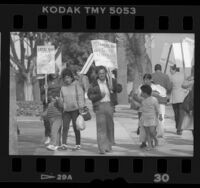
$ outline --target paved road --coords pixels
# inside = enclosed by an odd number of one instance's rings
[[[107,153],[106,156],[193,156],[193,137],[191,131],[184,131],[182,136],[175,135],[175,125],[173,119],[173,112],[171,107],[167,107],[166,114],[165,128],[166,130],[164,139],[159,139],[159,146],[155,149],[151,151],[146,151],[139,148],[139,139],[136,133],[138,121],[137,118],[137,113],[134,111],[129,109],[129,107],[125,105],[117,106],[116,112],[114,116],[115,124],[115,136],[116,144],[113,148],[113,151],[111,153]],[[44,138],[43,139],[44,128],[41,121],[37,118],[29,118],[19,117],[18,122],[21,132],[19,139],[19,155],[55,155],[72,156],[79,155],[90,156],[101,155],[98,154],[96,138],[96,129],[95,116],[92,112],[93,119],[87,122],[87,128],[83,131],[81,133],[82,149],[78,151],[72,151],[71,149],[64,151],[48,151],[43,144]],[[68,144],[73,148],[75,141],[73,130],[71,126],[69,133]]]

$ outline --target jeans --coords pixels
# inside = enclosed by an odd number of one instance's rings
[[[50,124],[49,119],[45,118],[43,121],[45,130],[45,137],[51,137],[51,128]],[[47,109],[48,105],[49,104],[43,104],[43,111],[45,111]]]
[[[71,120],[72,120],[73,128],[75,134],[76,144],[76,145],[80,145],[81,136],[80,135],[80,131],[76,129],[76,120],[79,114],[79,110],[74,110],[76,111],[64,112],[63,115],[63,124],[62,139],[62,144],[67,144],[67,138],[70,125]]]

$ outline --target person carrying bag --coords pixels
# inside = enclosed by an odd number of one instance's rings
[[[83,117],[84,121],[92,120],[90,119],[92,118],[91,115],[89,111],[89,108],[86,106],[82,107],[84,108],[79,108],[79,112],[82,117]],[[77,85],[75,86],[76,88],[76,96],[77,102],[79,100],[78,95]]]
[[[68,133],[70,125],[71,120],[72,121],[73,129],[75,134],[76,144],[75,148],[73,149],[77,150],[81,149],[81,136],[80,131],[77,127],[76,123],[77,119],[82,112],[85,105],[84,96],[82,89],[79,84],[74,78],[72,71],[68,69],[64,69],[62,73],[63,85],[61,88],[60,97],[63,104],[63,123],[62,142],[62,149],[66,149],[68,148],[67,141]]]

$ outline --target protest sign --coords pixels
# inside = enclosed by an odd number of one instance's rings
[[[54,74],[55,72],[55,50],[54,46],[50,46],[50,45],[48,46],[38,46],[37,49],[37,74]]]
[[[118,67],[117,60],[117,50],[116,43],[113,43],[106,40],[92,40],[91,43],[92,43],[93,55],[96,67],[102,65],[108,68],[115,69],[119,68]]]

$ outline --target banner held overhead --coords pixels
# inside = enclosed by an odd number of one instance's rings
[[[113,43],[106,40],[93,40],[91,41],[92,45],[93,53],[94,57],[95,65],[98,66],[102,65],[108,68],[114,69],[118,69],[117,58],[117,48],[116,43]]]

